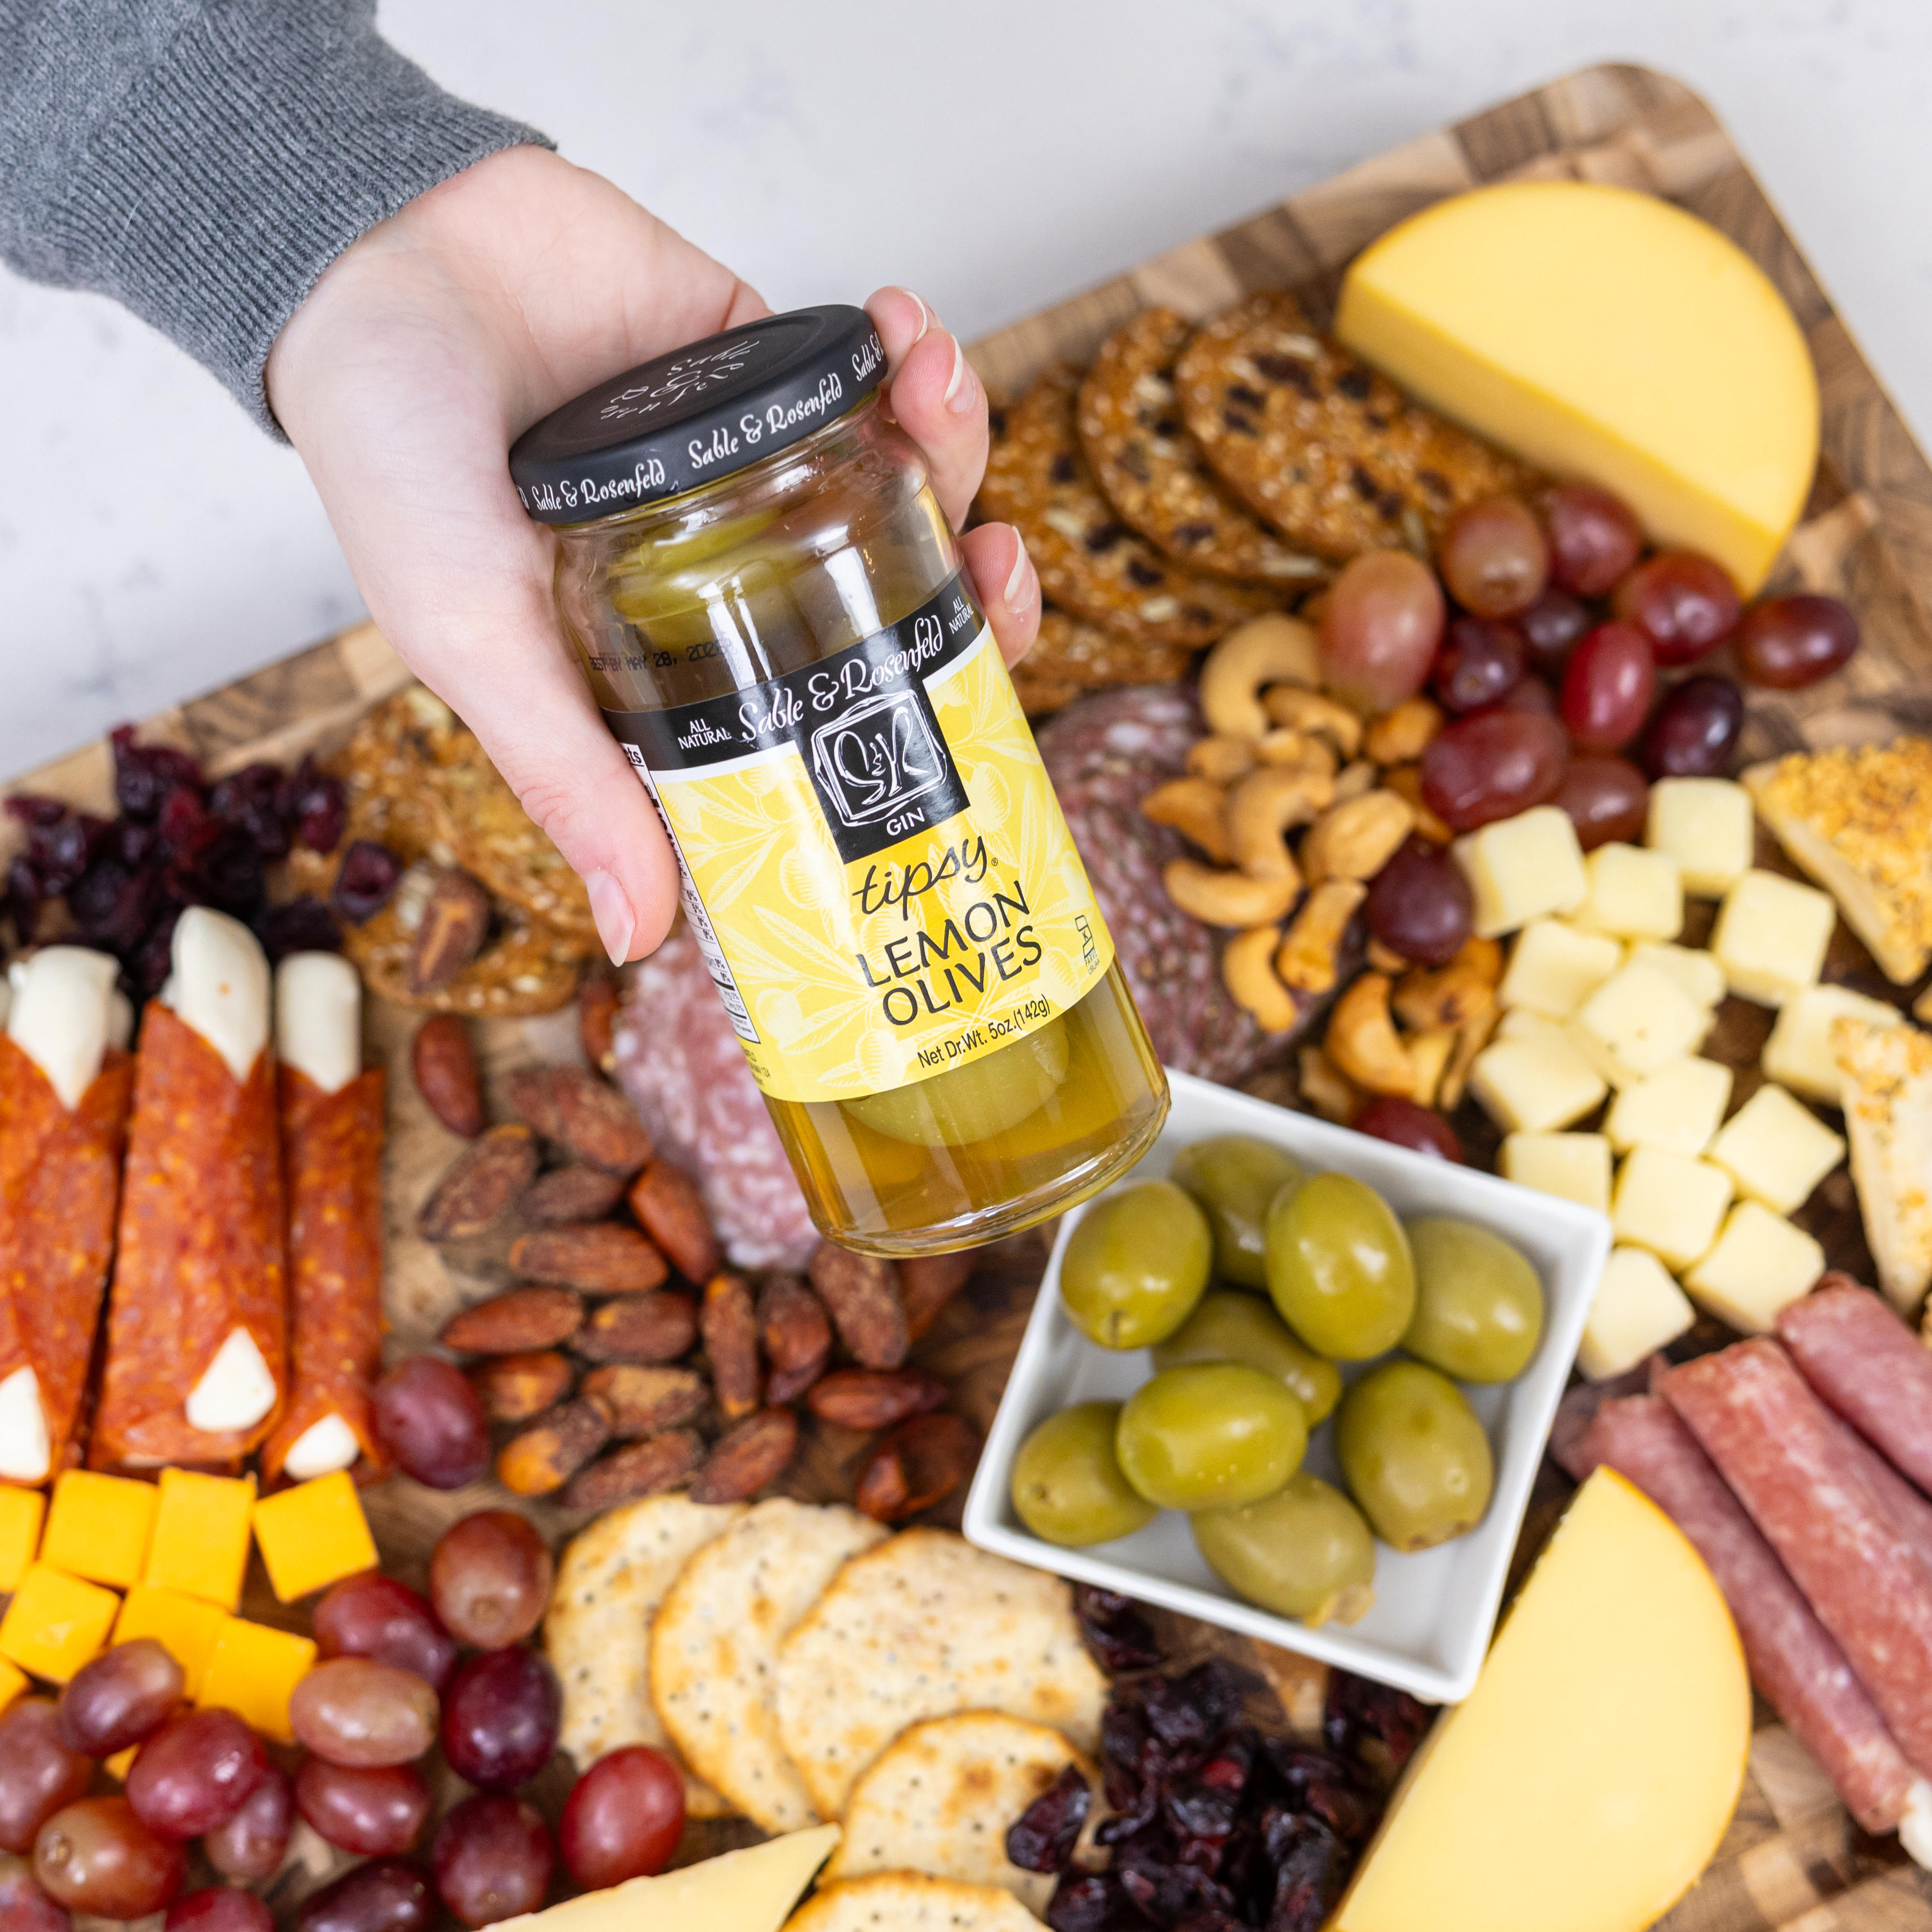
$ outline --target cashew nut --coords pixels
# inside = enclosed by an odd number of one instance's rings
[[[1334,802],[1338,804],[1365,795],[1376,788],[1379,779],[1376,766],[1366,759],[1359,759],[1344,767],[1336,776]]]
[[[1256,763],[1256,747],[1246,740],[1210,736],[1196,742],[1186,754],[1186,772],[1222,785],[1244,776]]]
[[[1497,1026],[1500,1010],[1492,1005],[1486,1012],[1475,1013],[1457,1032],[1455,1047],[1438,1082],[1436,1104],[1444,1112],[1451,1112],[1460,1103],[1474,1061],[1489,1042]]]
[[[1366,893],[1366,886],[1354,880],[1330,880],[1316,887],[1306,898],[1286,934],[1275,960],[1275,969],[1285,985],[1312,994],[1324,994],[1334,986],[1338,976],[1340,950],[1350,921]]]
[[[1263,764],[1317,772],[1331,777],[1336,774],[1338,760],[1326,741],[1287,727],[1275,727],[1268,730],[1252,748],[1254,758]]]
[[[1290,686],[1268,691],[1262,700],[1263,709],[1273,722],[1328,738],[1342,757],[1352,758],[1360,748],[1363,727],[1359,716],[1336,700],[1317,692]]]
[[[1162,872],[1163,883],[1172,901],[1182,911],[1210,926],[1246,928],[1280,922],[1292,904],[1300,890],[1298,875],[1292,871],[1287,876],[1257,879],[1240,871],[1220,871],[1186,858],[1170,861]]]
[[[1310,822],[1330,802],[1334,785],[1328,776],[1290,767],[1262,766],[1240,781],[1228,794],[1224,812],[1233,860],[1244,872],[1256,879],[1292,878],[1298,891],[1301,875],[1284,839],[1291,828]]]
[[[1288,1031],[1299,1019],[1300,1010],[1292,994],[1275,974],[1270,960],[1280,936],[1276,926],[1255,927],[1228,940],[1223,950],[1221,963],[1223,980],[1232,997],[1268,1033]]]
[[[1310,1044],[1302,1047],[1298,1060],[1301,1097],[1322,1117],[1336,1124],[1346,1125],[1352,1118],[1361,1099],[1358,1090],[1336,1070],[1320,1046]]]
[[[1491,1012],[1496,1005],[1495,986],[1481,973],[1478,959],[1466,958],[1466,947],[1444,966],[1436,968],[1415,968],[1404,974],[1395,988],[1393,1007],[1406,1025],[1418,1032],[1444,1028],[1460,1030],[1476,1016]]]
[[[1415,762],[1442,728],[1444,714],[1430,699],[1416,694],[1370,720],[1365,733],[1364,748],[1367,756],[1381,766]]]
[[[1454,832],[1428,807],[1423,798],[1419,764],[1406,764],[1390,767],[1382,773],[1382,785],[1408,802],[1416,812],[1415,831],[1433,844],[1448,845],[1455,836]]]
[[[1408,970],[1411,962],[1371,934],[1366,945],[1366,963],[1371,969],[1394,976],[1400,976]]]
[[[1219,865],[1231,863],[1232,855],[1224,818],[1222,788],[1204,777],[1189,776],[1171,779],[1150,791],[1141,801],[1140,812],[1149,821],[1176,830]]]
[[[1269,613],[1240,626],[1219,641],[1203,663],[1199,683],[1200,705],[1210,730],[1216,735],[1258,740],[1268,729],[1268,718],[1259,701],[1263,687],[1280,682],[1312,687],[1319,681],[1319,659],[1316,633],[1309,625],[1280,613]]]
[[[1340,1072],[1358,1084],[1375,1093],[1409,1096],[1417,1086],[1418,1068],[1408,1048],[1396,1030],[1390,1009],[1390,982],[1385,975],[1369,972],[1359,977],[1340,998],[1333,1012],[1324,1041],[1324,1049]]]
[[[1304,842],[1300,860],[1311,883],[1331,878],[1370,880],[1379,872],[1408,837],[1415,820],[1413,807],[1393,792],[1378,788],[1335,804],[1314,824]]]
[[[1406,1043],[1416,1070],[1415,1084],[1409,1096],[1421,1106],[1434,1105],[1442,1077],[1452,1056],[1459,1036],[1454,1030],[1445,1028],[1432,1030],[1411,1036]]]

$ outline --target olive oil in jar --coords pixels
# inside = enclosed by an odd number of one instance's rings
[[[511,468],[528,512],[558,529],[557,610],[598,704],[658,808],[680,859],[684,908],[820,1228],[849,1247],[891,1256],[972,1246],[1046,1218],[1108,1184],[1151,1144],[1166,1112],[1167,1091],[1016,698],[917,451],[878,406],[884,352],[863,310],[836,306],[772,317],[658,358],[569,404],[519,440]]]

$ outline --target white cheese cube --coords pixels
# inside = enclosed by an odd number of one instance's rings
[[[1741,1195],[1762,1203],[1779,1214],[1791,1214],[1802,1204],[1820,1180],[1844,1159],[1846,1142],[1783,1088],[1768,1082],[1759,1088],[1717,1135],[1706,1156],[1730,1175]]]
[[[1507,1132],[1550,1131],[1566,1127],[1600,1104],[1606,1090],[1604,1083],[1552,1024],[1542,1022],[1544,1030],[1532,1036],[1494,1040],[1478,1055],[1471,1069],[1469,1088],[1498,1125]]]
[[[1456,842],[1451,852],[1469,880],[1474,897],[1474,931],[1478,937],[1494,938],[1517,929],[1537,917],[1571,911],[1582,902],[1587,890],[1582,851],[1571,820],[1559,807],[1543,806],[1486,826]]]
[[[1746,1334],[1771,1333],[1778,1311],[1808,1292],[1824,1272],[1826,1258],[1819,1242],[1757,1202],[1745,1201],[1733,1208],[1714,1246],[1684,1276],[1684,1285],[1700,1306]]]
[[[1720,897],[1750,868],[1754,853],[1754,826],[1752,802],[1744,787],[1730,780],[1715,778],[1676,777],[1660,779],[1650,789],[1646,842],[1652,849],[1673,856],[1679,868],[1684,890],[1700,896]]]
[[[1640,1248],[1620,1246],[1608,1256],[1592,1301],[1577,1353],[1577,1365],[1586,1378],[1600,1381],[1622,1375],[1694,1325],[1696,1312],[1673,1278],[1653,1255]]]
[[[1610,1143],[1598,1133],[1532,1132],[1510,1133],[1501,1142],[1498,1171],[1508,1180],[1572,1201],[1604,1214],[1609,1212],[1612,1164]]]
[[[1619,1091],[1642,1078],[1628,1068],[1594,1036],[1584,1029],[1574,1018],[1564,1024],[1562,1030],[1574,1049],[1611,1089]]]
[[[1768,1006],[1779,1006],[1817,980],[1836,917],[1834,904],[1828,893],[1766,871],[1754,869],[1745,872],[1725,893],[1710,947],[1723,968],[1730,992]]]
[[[1903,1024],[1904,1015],[1888,1004],[1837,985],[1819,985],[1804,988],[1782,1007],[1761,1056],[1764,1073],[1803,1097],[1835,1107],[1842,1105],[1841,1078],[1831,1046],[1831,1027],[1839,1017],[1856,1017],[1880,1027]]]
[[[1706,1162],[1655,1148],[1640,1145],[1624,1160],[1617,1178],[1612,1198],[1612,1225],[1618,1240],[1648,1249],[1672,1268],[1682,1270],[1699,1259],[1711,1247],[1732,1196],[1732,1182],[1726,1172]]]
[[[1562,1040],[1565,1031],[1562,1024],[1524,1007],[1505,1010],[1500,1017],[1492,1034],[1492,1040],[1522,1039],[1553,1036]]]
[[[1588,892],[1574,917],[1578,927],[1630,939],[1667,941],[1676,938],[1683,924],[1683,890],[1677,862],[1670,854],[1612,842],[1589,853],[1584,863]]]
[[[1724,970],[1711,952],[1670,944],[1640,942],[1632,946],[1628,956],[1629,962],[1649,964],[1671,978],[1694,1004],[1707,1010],[1714,1008],[1724,998],[1726,991]]]
[[[1517,937],[1497,996],[1504,1010],[1522,1006],[1555,1021],[1568,1018],[1588,994],[1622,964],[1623,950],[1616,940],[1601,933],[1581,932],[1557,920],[1546,918],[1532,921]]]
[[[1733,1077],[1731,1068],[1712,1060],[1690,1058],[1674,1062],[1618,1093],[1604,1125],[1610,1146],[1623,1154],[1640,1145],[1656,1146],[1691,1158],[1703,1154],[1716,1132],[1730,1094]]]
[[[1626,964],[1589,995],[1576,1012],[1574,1027],[1590,1038],[1632,1079],[1640,1078],[1693,1051],[1708,1028],[1708,1014],[1690,1000],[1672,979],[1654,966],[1639,962]]]

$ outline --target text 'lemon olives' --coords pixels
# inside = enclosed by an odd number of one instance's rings
[[[1196,1361],[1234,1361],[1246,1363],[1278,1376],[1301,1403],[1308,1427],[1313,1429],[1333,1411],[1340,1396],[1341,1375],[1333,1363],[1315,1354],[1294,1338],[1268,1303],[1257,1295],[1236,1291],[1210,1290],[1178,1329],[1151,1352],[1157,1371]]]
[[[1545,1312],[1541,1283],[1533,1266],[1516,1247],[1490,1231],[1468,1222],[1448,1217],[1422,1217],[1406,1223],[1416,1273],[1416,1312],[1402,1342],[1406,1351],[1459,1380],[1489,1384],[1512,1380],[1527,1366],[1540,1340]]]
[[[1337,1490],[1303,1470],[1273,1496],[1241,1507],[1198,1511],[1190,1519],[1196,1545],[1214,1573],[1235,1593],[1262,1607],[1317,1624],[1331,1620],[1352,1624],[1372,1606],[1375,1551],[1370,1531],[1358,1510]]]
[[[1116,1451],[1122,1472],[1139,1495],[1162,1507],[1190,1510],[1252,1502],[1279,1490],[1298,1467],[1306,1445],[1306,1425],[1299,1402],[1275,1376],[1246,1364],[1219,1363],[1184,1365],[1157,1374],[1126,1402],[1117,1425]]]
[[[1400,1552],[1418,1552],[1466,1533],[1481,1521],[1493,1488],[1493,1462],[1487,1436],[1460,1389],[1439,1371],[1417,1362],[1396,1360],[1368,1371],[1346,1392],[1336,1418],[1336,1449],[1348,1490],[1379,1538]]]
[[[1268,1291],[1280,1313],[1301,1340],[1319,1354],[1337,1360],[1366,1360],[1395,1346],[1410,1324],[1415,1304],[1414,1271],[1408,1239],[1397,1217],[1375,1190],[1350,1175],[1323,1172],[1276,1197],[1268,1217],[1266,1258]]]
[[[1015,1510],[1028,1530],[1043,1540],[1062,1546],[1082,1546],[1129,1534],[1154,1519],[1157,1508],[1132,1490],[1121,1471],[1115,1453],[1115,1436],[1122,1404],[1096,1400],[1072,1406],[1041,1422],[1028,1436],[1014,1460],[1010,1489]]]
[[[1269,1207],[1283,1186],[1301,1179],[1304,1168],[1286,1152],[1252,1136],[1230,1134],[1210,1137],[1184,1148],[1174,1159],[1170,1178],[1196,1198],[1208,1214],[1214,1235],[1215,1271],[1224,1280],[1256,1289],[1265,1286],[1265,1225]]]
[[[1070,1317],[1088,1340],[1110,1349],[1149,1347],[1172,1334],[1191,1312],[1209,1280],[1213,1243],[1206,1215],[1192,1197],[1172,1182],[1144,1182],[1104,1197],[1091,1206],[1074,1229],[1061,1261],[1060,1294]]]

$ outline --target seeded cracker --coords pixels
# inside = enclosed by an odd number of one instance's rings
[[[1098,1792],[1099,1775],[1094,1764],[1055,1730],[993,1712],[970,1712],[914,1726],[889,1747],[855,1784],[844,1821],[844,1834],[824,1876],[834,1880],[905,1868],[975,1885],[997,1886],[1010,1892],[1036,1914],[1043,1914],[1056,1880],[1053,1874],[1026,1871],[1006,1858],[1007,1828],[1072,1765]]]
[[[1038,1932],[1040,1922],[1010,1893],[995,1887],[974,1886],[907,1870],[877,1874],[822,1888],[787,1922],[783,1932]]]
[[[1088,691],[1120,686],[1174,682],[1185,676],[1191,668],[1192,656],[1178,647],[1144,644],[1048,608],[1043,610],[1036,643],[1012,673],[1015,688],[1028,715],[1035,716],[1054,711]]]
[[[1219,476],[1248,506],[1294,542],[1327,556],[1344,559],[1372,549],[1402,547],[1426,553],[1455,511],[1486,497],[1526,494],[1532,478],[1520,465],[1406,398],[1390,381],[1312,330],[1293,298],[1282,293],[1250,296],[1201,328],[1180,356],[1174,376],[1183,418]]]
[[[809,1795],[779,1741],[775,1706],[778,1644],[811,1607],[846,1559],[884,1540],[884,1528],[844,1507],[813,1507],[778,1498],[763,1503],[692,1556],[666,1594],[650,1630],[650,1683],[652,1698],[663,1725],[688,1765],[762,1828],[774,1833],[796,1830],[820,1822]]]
[[[1142,310],[1104,343],[1079,391],[1078,424],[1082,447],[1094,476],[1122,520],[1168,554],[1196,568],[1290,586],[1309,585],[1328,574],[1321,562],[1286,545],[1228,490],[1182,422],[1173,381],[1174,366],[1193,329],[1189,321],[1168,308]]]
[[[908,1724],[966,1709],[997,1709],[1060,1729],[1084,1750],[1095,1747],[1107,1682],[1084,1650],[1067,1583],[974,1550],[960,1537],[940,1530],[909,1530],[850,1560],[779,1649],[778,1696],[779,1734],[821,1816],[840,1817],[857,1775]]]
[[[1006,416],[1004,432],[993,443],[976,506],[983,518],[1012,522],[1020,530],[1037,569],[1046,598],[1076,614],[1134,640],[1202,650],[1238,622],[1279,604],[1279,593],[1235,584],[1190,570],[1164,555],[1121,522],[1095,482],[1080,449],[1074,422],[1079,376],[1069,368],[1050,366]]]
[[[574,1538],[563,1553],[544,1627],[545,1648],[563,1689],[563,1714],[560,1741],[582,1771],[610,1750],[634,1744],[670,1748],[650,1698],[648,1654],[652,1622],[666,1592],[690,1556],[744,1515],[743,1505],[695,1505],[682,1495],[661,1495],[610,1510]],[[730,1806],[716,1792],[686,1773],[686,1811],[700,1818],[729,1815]]]

